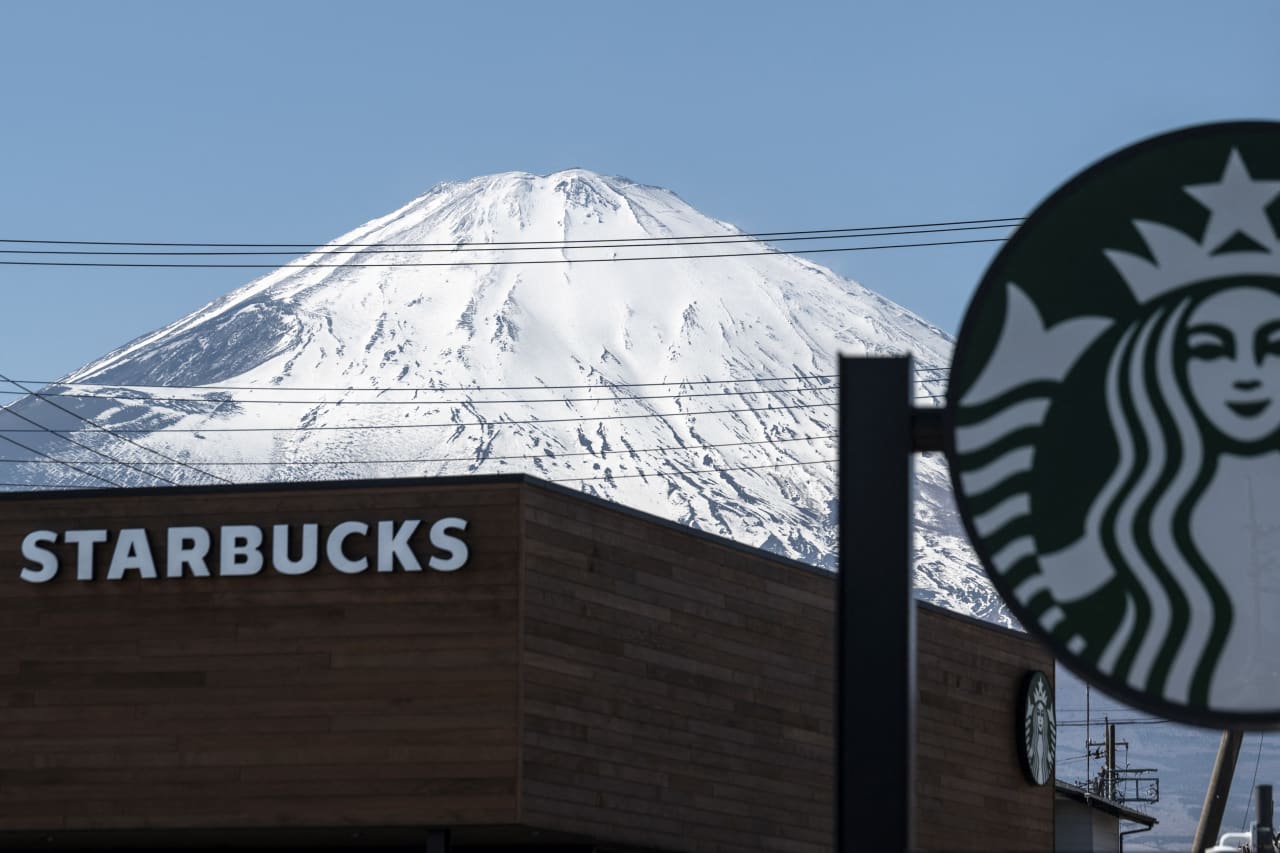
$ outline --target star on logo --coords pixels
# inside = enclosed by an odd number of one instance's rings
[[[1219,182],[1184,186],[1184,190],[1211,212],[1202,243],[1204,249],[1211,252],[1221,247],[1234,234],[1242,233],[1261,246],[1267,247],[1276,244],[1277,238],[1266,212],[1267,206],[1280,195],[1280,181],[1268,180],[1253,180],[1238,150],[1233,148]]]

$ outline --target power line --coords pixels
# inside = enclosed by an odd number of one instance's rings
[[[1253,776],[1248,792],[1246,810],[1241,827],[1242,833],[1246,828],[1251,811],[1253,798],[1252,793],[1256,785],[1256,781],[1262,753],[1262,749],[1265,738],[1265,732],[1261,732],[1259,737],[1258,750]]]
[[[981,238],[975,239],[810,249],[793,251],[773,250],[749,252],[727,252],[707,254],[652,255],[625,257],[567,258],[516,260],[434,262],[345,263],[329,264],[321,263],[281,264],[228,263],[143,263],[131,262],[0,260],[0,265],[11,266],[158,269],[261,269],[380,268],[471,267],[519,266],[553,264],[600,263],[752,257],[759,256],[786,256],[910,248],[1005,242],[1007,238]]]
[[[837,436],[833,433],[819,435],[678,446],[614,449],[595,451],[576,451],[548,454],[490,455],[478,460],[474,455],[461,457],[411,458],[366,460],[350,459],[324,460],[264,460],[258,461],[236,460],[225,461],[199,460],[199,465],[236,467],[259,466],[289,466],[356,465],[457,463],[481,463],[493,461],[534,460],[554,461],[565,458],[590,457],[604,461],[607,456],[624,457],[632,454],[671,453],[686,451],[699,452],[712,449],[769,444],[770,445],[801,441],[834,440]],[[67,464],[60,460],[52,458],[45,460],[0,459],[0,463],[43,464]],[[79,461],[83,465],[105,465],[111,463]],[[164,463],[137,462],[141,465],[160,465]]]
[[[615,242],[594,242],[584,245],[574,245],[570,242],[552,245],[494,244],[451,244],[428,248],[418,248],[421,244],[342,244],[322,246],[302,254],[342,255],[401,254],[451,254],[459,252],[501,252],[566,251],[576,249],[659,248],[745,244],[762,244],[758,238],[741,235],[729,235],[719,238],[622,238]],[[221,257],[299,255],[299,250],[229,249],[174,250],[140,249],[130,250],[106,249],[0,249],[0,255],[116,256],[155,257],[190,256],[214,256]],[[949,233],[1012,228],[1013,224],[999,225],[974,225],[942,228],[846,233],[770,238],[767,243],[802,242]],[[640,244],[636,239],[648,239]]]
[[[1082,707],[1070,708],[1059,707],[1055,710],[1057,714],[1081,714],[1090,713],[1096,718],[1099,714],[1116,713],[1121,713],[1132,710],[1124,707],[1095,707],[1091,709],[1087,709]]]
[[[837,460],[833,459],[821,459],[808,461],[780,463],[773,463],[748,466],[718,467],[691,469],[681,469],[612,475],[611,474],[588,477],[577,477],[553,479],[552,482],[576,482],[633,478],[654,477],[671,474],[691,474],[698,475],[716,473],[789,467],[812,465],[834,464]]]
[[[56,459],[40,450],[28,446],[7,436],[0,435],[0,439],[45,459],[55,462],[111,486],[121,487],[123,484],[83,469],[72,463]],[[1,485],[23,485],[21,484],[0,484]]]
[[[405,243],[400,245],[416,247],[539,246],[543,245],[564,246],[590,246],[600,242],[642,244],[653,241],[674,240],[714,240],[730,238],[767,239],[807,235],[845,234],[853,232],[884,231],[899,231],[903,229],[929,228],[1006,223],[1013,227],[1024,221],[1023,217],[995,218],[840,228],[755,232],[741,232],[705,235],[674,235],[667,237],[604,238],[569,240],[547,240],[483,241],[444,243]],[[0,239],[0,244],[81,245],[110,246],[245,248],[271,248],[322,249],[333,241],[314,243],[286,243],[179,242],[21,239]],[[343,243],[348,247],[381,247],[383,243]]]
[[[358,391],[408,393],[484,391],[537,391],[635,388],[721,385],[791,381],[835,381],[839,374],[795,374],[791,375],[739,378],[703,379],[685,379],[666,381],[636,382],[606,382],[567,384],[518,385],[450,385],[389,387],[367,386],[278,386],[209,384],[203,385],[129,383],[120,384],[103,382],[24,379],[14,381],[43,386],[131,389],[193,390],[210,392],[225,391],[305,391],[309,392],[338,391],[347,392]],[[949,371],[948,367],[922,367],[916,369],[917,374]],[[916,380],[922,382],[938,381],[927,377]],[[0,391],[8,395],[16,392]]]
[[[616,403],[638,401],[687,399],[733,396],[757,396],[761,395],[837,391],[835,386],[805,387],[757,390],[753,391],[741,390],[659,395],[649,395],[527,398],[503,399],[388,400],[384,399],[258,399],[238,397],[192,397],[146,396],[119,394],[23,392],[0,391],[6,395],[24,394],[50,402],[54,398],[69,400],[83,399],[143,403],[199,403],[217,407],[225,405],[299,405],[348,407],[371,406],[414,406],[419,407],[461,405],[567,404],[578,403]],[[942,398],[939,394],[918,395],[917,400]],[[211,389],[210,393],[216,393],[218,389]]]
[[[33,393],[19,382],[8,378],[0,372],[0,381],[9,382],[27,393],[40,399],[45,403],[66,414],[70,415],[94,429],[99,430],[119,440],[159,457],[169,463],[181,466],[209,478],[227,483],[232,482],[224,478],[175,459],[159,451],[148,447],[126,436],[118,435],[112,430],[37,393]],[[147,475],[176,485],[176,482],[150,472],[141,471]],[[11,410],[10,413],[28,422],[33,421]],[[127,466],[137,468],[129,462],[119,462]],[[105,454],[99,454],[114,459]],[[68,436],[61,436],[69,440]]]
[[[1135,718],[1133,719],[1110,719],[1108,723],[1119,725],[1160,725],[1171,724],[1173,721],[1165,719],[1153,718]],[[1058,727],[1083,727],[1089,724],[1084,720],[1078,720],[1074,721],[1058,721]]]
[[[0,433],[25,432],[42,432],[50,434],[121,466],[129,468],[144,475],[171,485],[178,485],[175,481],[161,475],[144,470],[81,442],[71,437],[72,430],[54,430],[10,408],[6,408],[2,411],[27,423],[34,425],[38,429],[0,429]]]
[[[554,385],[483,385],[419,386],[384,388],[373,386],[279,386],[267,388],[260,386],[153,384],[132,383],[123,385],[97,382],[71,381],[17,380],[31,384],[54,385],[68,387],[96,387],[146,389],[153,388],[187,390],[270,390],[293,391],[384,391],[407,392],[570,390],[648,387],[696,386],[722,384],[736,384],[781,381],[817,381],[838,379],[838,374],[795,374],[780,376],[691,380],[686,379],[667,381],[627,383],[619,382],[606,382]]]
[[[554,483],[579,482],[601,480],[612,480],[645,477],[656,477],[673,474],[699,476],[708,474],[802,466],[834,464],[837,460],[831,459],[816,460],[743,466],[717,467],[690,469],[678,469],[622,474],[607,474],[588,477],[552,478],[540,478]],[[32,491],[48,489],[74,489],[83,487],[63,484],[32,484],[0,482],[0,487],[31,488]]]
[[[237,404],[333,405],[337,406],[392,405],[426,406],[519,404],[644,401],[729,396],[753,396],[775,394],[836,391],[838,387],[829,385],[755,390],[741,390],[655,395],[638,395],[603,397],[557,397],[522,399],[396,400],[377,399],[371,400],[264,399],[192,397],[140,396],[82,393],[51,393],[26,391],[22,392],[38,398],[89,399],[137,402],[190,402],[216,405]],[[0,394],[15,394],[20,392],[0,391]],[[210,393],[220,390],[215,388]]]
[[[719,414],[735,414],[818,408],[832,408],[836,406],[835,402],[787,404],[764,407],[751,407],[701,411],[649,413],[518,420],[470,421],[454,421],[430,423],[302,426],[278,427],[225,427],[179,428],[167,427],[162,429],[124,428],[115,431],[122,433],[152,433],[157,432],[194,434],[220,432],[298,432],[309,431],[406,429],[429,428],[454,428],[470,426],[486,426],[490,427],[613,420],[680,417]],[[41,427],[40,429],[0,428],[0,433],[17,433],[40,432],[66,433],[74,431],[57,430]]]
[[[104,490],[108,487],[60,484],[0,482],[0,487],[11,488],[20,488],[31,492],[61,490],[100,489]],[[112,486],[123,488],[128,488],[121,484],[111,483]]]
[[[117,433],[146,434],[162,432],[174,434],[287,432],[410,429],[432,428],[487,427],[565,423],[591,423],[610,420],[691,417],[706,415],[755,413],[818,408],[834,408],[837,402],[782,404],[766,406],[695,411],[659,412],[533,419],[481,421],[454,421],[426,423],[334,425],[259,427],[193,427],[187,428],[167,427],[154,429],[136,428],[121,428],[113,431]],[[0,433],[50,432],[57,434],[70,433],[74,430],[54,430],[40,425],[40,429],[0,428]],[[916,400],[936,400],[943,396],[942,395],[919,395]]]

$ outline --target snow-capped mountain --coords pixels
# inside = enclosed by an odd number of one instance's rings
[[[526,472],[736,540],[825,566],[834,566],[835,360],[837,353],[912,353],[922,370],[947,364],[952,344],[945,334],[904,309],[814,263],[778,253],[745,236],[739,242],[669,241],[694,235],[733,239],[739,230],[698,212],[670,191],[575,169],[544,176],[512,172],[442,185],[166,327],[125,345],[41,392],[63,396],[24,399],[0,413],[0,425],[25,447],[8,446],[3,482],[80,486],[318,479]],[[977,616],[1006,618],[965,544],[952,505],[942,458],[931,455],[918,460],[919,586],[922,597]],[[943,391],[937,380],[918,386],[923,403]],[[38,432],[32,422],[63,433]]]

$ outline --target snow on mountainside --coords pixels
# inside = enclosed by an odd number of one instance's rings
[[[168,326],[127,344],[42,392],[93,396],[24,399],[0,413],[0,425],[31,450],[10,446],[3,482],[96,487],[95,475],[121,485],[215,482],[204,471],[235,482],[524,472],[797,559],[834,567],[834,386],[832,375],[837,353],[912,353],[921,369],[946,365],[952,344],[944,334],[904,309],[814,263],[781,254],[605,263],[605,259],[766,251],[758,242],[670,246],[645,243],[690,235],[737,235],[737,229],[701,214],[667,190],[575,169],[544,176],[512,172],[443,185]],[[919,582],[922,597],[979,617],[1006,619],[965,544],[954,513],[942,457],[930,455],[918,460]],[[503,241],[525,244],[500,250],[461,245]],[[563,248],[564,241],[606,241],[607,247]],[[923,382],[922,403],[943,390],[939,382]],[[32,421],[67,433],[65,438],[33,430]],[[78,469],[51,464],[38,453],[74,462]]]

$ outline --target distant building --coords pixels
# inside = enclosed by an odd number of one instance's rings
[[[1157,822],[1154,817],[1115,801],[1095,794],[1085,789],[1059,780],[1055,782],[1055,850],[1085,853],[1120,853],[1123,849],[1123,837],[1152,829]],[[1122,823],[1129,825],[1122,830]]]

